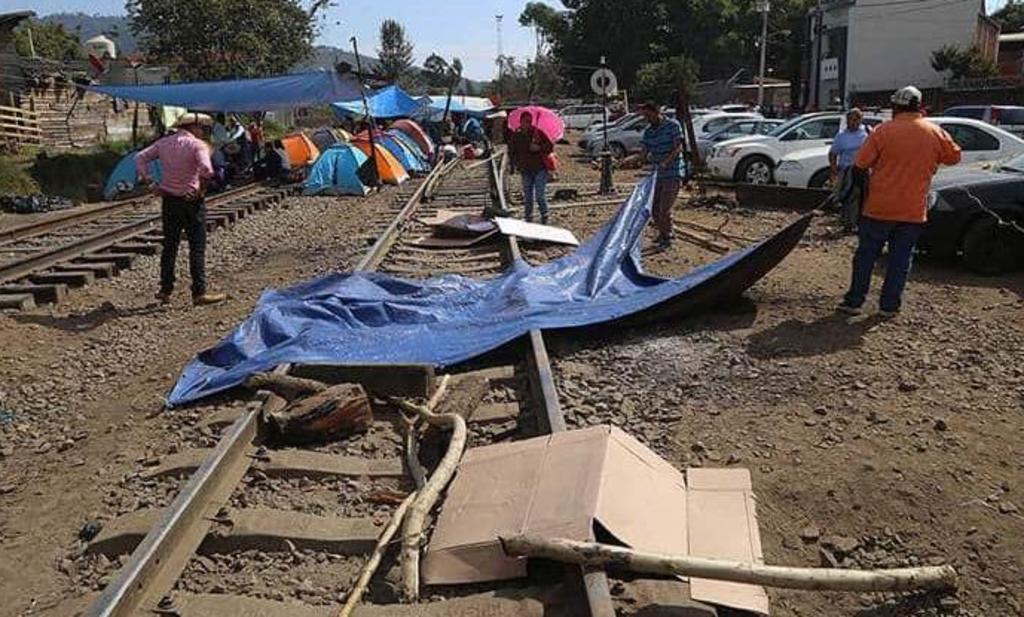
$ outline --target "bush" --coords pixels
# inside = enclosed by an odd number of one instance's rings
[[[93,150],[81,152],[77,151],[62,152],[54,155],[44,152],[37,156],[31,167],[31,175],[43,192],[49,195],[58,195],[81,201],[98,198],[101,189],[111,171],[124,154],[131,150],[131,142],[112,142],[102,144]]]
[[[40,188],[26,170],[25,161],[7,157],[0,157],[0,196],[13,196],[34,194],[40,192]]]

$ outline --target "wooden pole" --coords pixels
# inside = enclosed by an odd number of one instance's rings
[[[617,546],[559,538],[519,535],[501,538],[505,552],[510,555],[547,558],[552,560],[589,566],[613,566],[634,572],[665,575],[684,576],[793,589],[813,590],[870,592],[924,590],[949,590],[957,588],[957,573],[951,565],[881,570],[857,570],[771,566],[759,564],[695,557],[643,552]]]
[[[449,376],[445,376],[440,382],[434,394],[425,406],[418,405],[402,399],[392,398],[390,400],[405,410],[414,414],[431,426],[449,428],[453,431],[447,451],[435,470],[417,496],[406,517],[403,529],[401,560],[403,595],[404,600],[415,603],[419,598],[419,559],[426,517],[453,476],[464,451],[467,438],[467,427],[464,419],[456,414],[435,414],[432,410],[440,400],[448,386]]]

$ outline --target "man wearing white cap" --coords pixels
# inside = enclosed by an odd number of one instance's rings
[[[203,140],[204,128],[212,124],[211,118],[205,114],[185,113],[175,124],[176,131],[140,151],[136,157],[137,172],[141,181],[149,183],[148,166],[152,160],[160,160],[163,177],[156,191],[162,196],[162,214],[163,240],[160,289],[156,296],[162,303],[170,303],[175,281],[175,265],[182,232],[186,235],[189,245],[189,261],[193,303],[197,305],[213,304],[225,300],[226,296],[220,293],[212,293],[207,290],[205,271],[206,228],[204,195],[206,182],[213,176],[209,145]]]
[[[882,124],[872,132],[860,149],[854,161],[855,173],[864,174],[871,171],[866,198],[858,226],[859,244],[853,259],[850,288],[837,310],[849,314],[859,314],[869,290],[873,269],[884,248],[888,243],[888,257],[885,277],[880,296],[879,316],[894,317],[901,308],[903,291],[911,266],[913,252],[927,218],[927,195],[932,177],[940,164],[955,166],[961,159],[960,148],[946,131],[937,125],[924,120],[920,111],[922,94],[915,86],[907,86],[892,94],[893,120]]]

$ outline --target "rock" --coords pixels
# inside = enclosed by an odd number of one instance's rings
[[[811,525],[807,525],[799,532],[799,536],[804,542],[811,543],[818,541],[821,535],[820,530],[817,526]]]
[[[12,493],[18,488],[12,484],[0,484],[0,495],[4,495]]]
[[[1010,502],[1000,501],[998,508],[1000,513],[1006,514],[1010,514],[1018,512],[1018,507],[1014,504]]]
[[[103,528],[103,524],[99,521],[89,521],[80,530],[78,534],[79,539],[88,542],[95,538]]]
[[[826,406],[822,405],[814,408],[813,412],[818,415],[822,416],[827,415],[828,411]]]
[[[839,568],[840,565],[839,561],[831,551],[823,547],[819,547],[819,556],[822,567],[829,568]]]
[[[945,420],[941,418],[935,418],[933,426],[934,430],[941,432],[947,431],[948,426]]]
[[[726,464],[728,465],[732,465],[740,463],[742,459],[738,454],[734,453],[730,453],[727,459]]]
[[[844,536],[830,536],[822,540],[822,545],[833,550],[838,557],[842,558],[850,555],[861,545],[857,539]]]
[[[939,598],[938,605],[940,610],[948,612],[958,611],[961,604],[958,598],[950,596]]]
[[[899,391],[904,392],[913,392],[919,389],[919,385],[909,382],[901,381],[898,386]]]

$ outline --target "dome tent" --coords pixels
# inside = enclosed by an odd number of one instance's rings
[[[359,168],[368,162],[368,157],[359,149],[350,144],[338,143],[324,150],[311,168],[303,189],[304,195],[365,195],[370,191],[363,183],[359,176]]]

